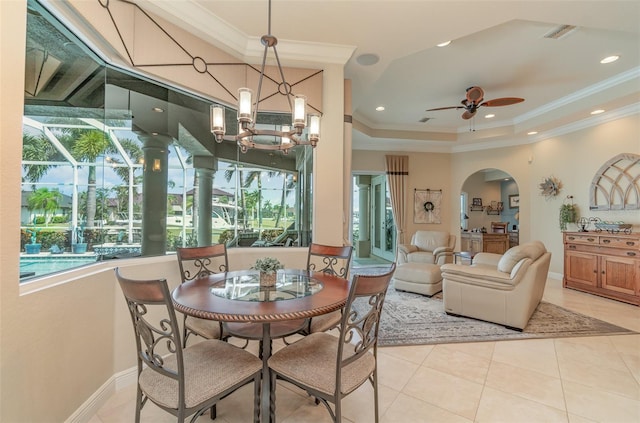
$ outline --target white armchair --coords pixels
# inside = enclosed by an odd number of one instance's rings
[[[457,264],[447,264],[441,267],[443,282],[443,297],[445,311],[449,314],[465,316],[495,323],[519,330],[524,329],[543,296],[551,255],[541,241],[533,241],[511,248],[503,255],[488,253],[479,253],[474,257],[472,266]]]
[[[456,239],[455,235],[451,235],[447,232],[441,231],[427,231],[419,230],[412,236],[410,244],[399,244],[397,254],[397,263],[399,264],[412,262],[434,264],[440,265],[453,262],[453,255]]]

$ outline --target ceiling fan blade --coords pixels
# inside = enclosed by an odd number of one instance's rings
[[[486,101],[481,104],[481,106],[493,107],[504,106],[510,105],[522,102],[525,100],[523,98],[507,97],[504,98],[500,98]]]
[[[445,107],[429,109],[425,110],[427,111],[436,111],[440,110],[455,109],[462,109],[465,107],[459,106],[451,106],[449,107]]]
[[[471,119],[476,114],[477,110],[475,110],[472,112],[467,110],[462,114],[462,118],[466,120]]]

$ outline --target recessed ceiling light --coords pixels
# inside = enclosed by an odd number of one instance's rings
[[[385,107],[383,106],[378,106],[374,109],[377,111],[384,111],[385,109]]]
[[[151,132],[151,135],[156,136],[160,133],[157,132]]]
[[[593,111],[592,110],[591,115],[595,115],[600,114],[606,111],[602,109],[598,109]]]
[[[534,135],[538,133],[537,131],[531,131],[526,134],[528,135]]]
[[[363,55],[359,55],[356,59],[357,63],[358,63],[363,66],[370,66],[378,63],[380,59],[378,55],[374,54],[361,54]]]
[[[495,114],[488,114],[484,116],[486,117],[484,118],[488,118],[487,119],[495,117]]]
[[[451,40],[450,40],[437,44],[437,47],[445,47],[451,44]]]
[[[620,56],[616,55],[614,55],[606,57],[599,62],[602,64],[606,64],[614,62],[618,60]]]
[[[163,109],[159,107],[154,107],[153,106],[152,111],[160,113],[164,112],[164,109]]]

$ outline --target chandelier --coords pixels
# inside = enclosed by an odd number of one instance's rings
[[[226,135],[224,106],[215,104],[210,106],[210,117],[211,131],[215,136],[216,141],[220,143],[225,140],[236,142],[244,154],[249,148],[267,150],[280,150],[287,154],[289,150],[297,145],[310,145],[315,148],[319,140],[320,124],[320,114],[306,114],[306,96],[291,93],[291,84],[286,82],[276,47],[277,43],[277,38],[271,34],[271,0],[268,1],[268,34],[261,37],[261,42],[264,47],[261,69],[255,99],[252,90],[248,88],[239,88],[238,93],[238,106],[237,111],[238,135]],[[273,49],[274,54],[281,80],[278,84],[279,93],[286,96],[291,114],[292,122],[291,126],[282,125],[280,130],[272,129],[260,129],[256,127],[256,121],[266,63],[269,48]],[[277,142],[273,144],[267,144],[256,142],[255,138],[259,136],[274,136]],[[303,131],[308,125],[308,140],[303,140]]]

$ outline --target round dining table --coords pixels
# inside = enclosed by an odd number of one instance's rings
[[[172,296],[175,309],[190,316],[226,322],[249,322],[262,324],[261,355],[263,363],[261,386],[260,411],[260,422],[270,422],[271,410],[271,388],[268,360],[271,355],[271,323],[279,324],[309,318],[342,309],[346,303],[350,284],[348,280],[325,273],[294,269],[284,269],[277,272],[275,286],[261,286],[259,272],[255,270],[246,270],[218,273],[183,283],[173,290]]]

